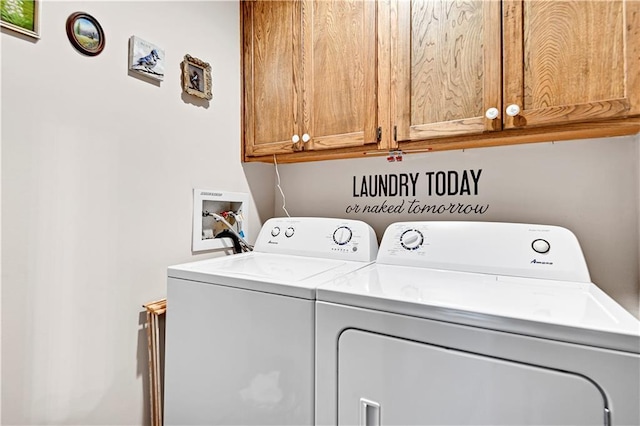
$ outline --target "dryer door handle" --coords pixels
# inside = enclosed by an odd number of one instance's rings
[[[371,400],[364,398],[360,398],[360,421],[359,426],[380,426],[380,404]]]

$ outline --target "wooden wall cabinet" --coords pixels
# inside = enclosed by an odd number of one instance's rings
[[[507,0],[503,7],[504,43],[504,109],[507,115],[504,120],[504,128],[568,123],[573,122],[617,118],[640,114],[640,33],[638,29],[640,4],[637,0],[577,1]],[[509,113],[509,105],[513,105],[513,115]]]
[[[431,144],[465,141],[472,147],[474,139],[450,138],[454,136],[481,134],[511,129],[527,129],[541,126],[558,131],[558,126],[623,118],[640,115],[640,2],[620,0],[597,1],[579,0],[431,1],[399,0],[391,4],[397,11],[397,21],[392,23],[392,59],[397,65],[392,76],[392,116],[395,140],[402,148],[403,142],[422,141]],[[503,136],[502,144],[510,141]]]
[[[243,119],[244,159],[305,151],[311,152],[368,145],[377,150],[378,137],[376,19],[378,2],[355,0],[287,1],[251,0],[241,2],[243,41]]]
[[[391,59],[396,65],[392,83],[392,90],[394,126],[394,141],[409,141],[476,133],[500,129],[495,120],[485,120],[485,111],[501,105],[501,27],[500,22],[501,4],[496,1],[439,1],[399,0],[393,4],[397,9],[397,21],[393,22],[391,30],[395,41]]]
[[[243,161],[273,161],[274,153],[280,162],[288,162],[360,157],[366,154],[384,154],[393,149],[410,151],[453,149],[531,142],[634,134],[640,130],[640,0],[283,0],[242,0],[241,7],[243,46]]]

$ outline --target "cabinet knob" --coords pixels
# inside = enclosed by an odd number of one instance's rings
[[[499,114],[499,110],[497,108],[493,107],[490,108],[485,111],[485,116],[488,120],[489,119],[493,120],[497,118]]]
[[[292,142],[294,143],[298,143],[300,140],[300,136],[296,134],[295,133],[292,137]]]
[[[517,116],[520,112],[520,107],[516,104],[512,104],[506,107],[506,114],[509,116],[513,117]]]
[[[303,133],[302,140],[304,143],[308,142],[311,138],[309,134],[305,133],[304,135]]]

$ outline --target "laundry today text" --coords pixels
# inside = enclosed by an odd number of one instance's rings
[[[443,171],[428,171],[423,175],[417,172],[413,173],[386,174],[366,175],[359,177],[353,176],[353,197],[401,197],[425,195],[432,196],[478,195],[479,185],[482,169],[458,171],[453,170]],[[425,182],[423,191],[418,191],[419,182]]]

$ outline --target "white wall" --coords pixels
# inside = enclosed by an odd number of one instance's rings
[[[1,328],[2,320],[2,260],[2,226],[0,226],[0,395],[1,397],[2,391],[2,333]],[[0,47],[0,100],[3,99],[2,96],[2,50]],[[2,186],[0,180],[0,225],[2,222]],[[2,150],[1,135],[0,138],[0,177],[2,170]],[[2,402],[0,397],[0,424],[2,424]],[[0,112],[0,131],[2,128],[2,115]],[[0,110],[2,105],[0,101]]]
[[[474,220],[537,223],[564,226],[573,231],[581,243],[594,282],[632,313],[638,317],[640,281],[639,254],[640,200],[639,155],[640,135],[627,137],[524,145],[407,155],[402,162],[388,163],[385,157],[280,165],[279,171],[289,213],[293,215],[311,215],[362,219],[372,225],[380,238],[389,223],[404,220]],[[363,175],[420,173],[416,196],[376,197],[354,196],[353,177],[357,183],[355,192],[359,195]],[[427,172],[482,169],[478,185],[478,195],[428,195]],[[489,207],[484,214],[434,213],[412,214],[408,213],[408,203],[415,199],[422,205],[467,205]],[[383,201],[395,205],[405,202],[403,213],[363,213],[364,206],[380,205]],[[276,216],[284,215],[280,193],[276,192]],[[361,207],[360,213],[346,211],[357,204]]]
[[[146,339],[141,304],[166,296],[166,265],[203,258],[191,253],[192,191],[193,187],[253,193],[248,223],[255,233],[274,210],[273,169],[269,165],[240,163],[240,72],[239,5],[237,1],[121,2],[42,2],[41,39],[36,43],[2,30],[2,424],[133,425],[148,424]],[[158,85],[127,75],[128,39],[133,34],[163,47],[166,53],[166,80]],[[74,11],[85,11],[98,19],[106,33],[106,49],[97,57],[85,57],[74,50],[65,36],[65,20]],[[181,58],[188,53],[212,64],[214,98],[209,104],[182,94],[179,75]]]
[[[273,167],[267,164],[240,164],[240,63],[238,3],[221,1],[69,2],[42,2],[41,40],[36,43],[1,30],[1,206],[2,424],[147,425],[146,342],[141,304],[165,296],[165,266],[212,255],[194,255],[190,252],[192,187],[251,192],[250,227],[256,232],[264,219],[283,214],[273,188]],[[461,151],[408,156],[403,163],[389,164],[382,158],[279,165],[290,214],[345,217],[344,208],[353,203],[351,177],[366,174],[473,168],[484,168],[479,197],[491,207],[482,220],[536,221],[567,226],[577,234],[584,247],[594,280],[636,315],[638,300],[638,237],[640,233],[640,137]],[[127,75],[127,41],[134,34],[164,47],[167,57],[165,81],[158,86]],[[94,58],[79,55],[69,44],[63,27],[68,15],[81,9],[97,17],[107,33],[105,52]],[[208,105],[180,93],[179,64],[187,53],[212,63],[214,98]],[[368,214],[346,216],[366,219],[381,234],[388,223],[410,217]],[[435,219],[427,215],[410,219]]]

